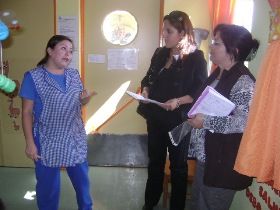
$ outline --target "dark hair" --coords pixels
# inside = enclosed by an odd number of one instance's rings
[[[47,51],[48,48],[54,49],[57,44],[62,41],[67,40],[73,44],[73,42],[69,37],[62,35],[53,35],[55,36],[51,37],[47,44],[45,51],[45,55],[43,59],[38,62],[37,66],[42,66],[40,65],[46,64],[49,58],[49,55]]]
[[[224,24],[219,24],[215,27],[214,32],[214,37],[218,32],[220,33],[220,37],[223,42],[227,52],[235,61],[249,61],[253,60],[256,54],[259,47],[259,41],[255,39],[253,39],[251,33],[245,28],[241,26],[236,25]]]
[[[190,20],[188,15],[184,12],[180,11],[172,11],[172,12],[165,16],[164,15],[163,21],[168,20],[170,23],[179,33],[183,31],[184,29],[184,37],[182,41],[180,43],[182,44],[179,46],[183,51],[187,51],[187,53],[191,52],[196,49],[195,37],[194,32],[193,26]]]

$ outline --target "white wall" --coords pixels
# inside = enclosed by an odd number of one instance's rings
[[[254,0],[254,8],[252,26],[252,36],[260,41],[260,46],[255,59],[251,62],[249,63],[249,67],[250,71],[255,75],[253,76],[257,76],[262,59],[265,53],[266,49],[268,45],[269,29],[269,15],[270,7],[267,0]]]

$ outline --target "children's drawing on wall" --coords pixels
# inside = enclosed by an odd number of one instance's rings
[[[20,125],[15,123],[17,122],[14,120],[13,123],[15,131],[21,130],[20,129]]]
[[[20,28],[19,22],[15,17],[15,13],[11,10],[6,10],[1,12],[0,17],[0,68],[1,72],[0,77],[0,89],[2,93],[8,97],[7,103],[8,102],[9,103],[8,110],[8,119],[10,118],[10,120],[4,120],[6,122],[11,122],[6,124],[9,131],[11,127],[13,131],[18,131],[20,130],[19,117],[21,112],[20,108],[15,107],[14,105],[15,99],[18,95],[20,84],[19,80],[14,79],[14,80],[10,79],[9,76],[10,69],[8,60],[4,61],[3,60],[2,45],[1,41],[7,39],[10,34],[10,30],[15,30],[13,29],[19,30]]]
[[[9,109],[9,113],[8,115],[12,118],[18,118],[20,114],[20,109],[15,107],[14,108],[13,101],[14,101],[13,98],[9,99],[8,102],[10,102]]]
[[[11,127],[13,127],[13,130],[18,131],[20,130],[20,120],[17,118],[19,117],[21,113],[21,109],[16,107],[15,107],[14,103],[15,99],[18,95],[19,90],[20,86],[20,82],[17,80],[16,79],[14,80],[9,79],[9,63],[8,61],[4,61],[3,64],[4,73],[5,74],[1,75],[5,77],[7,81],[1,86],[1,81],[0,82],[0,86],[1,90],[8,98],[7,103],[8,101],[9,106],[8,107],[8,115],[10,118],[9,122],[10,122],[8,126]],[[13,83],[8,85],[7,84],[8,82]],[[6,90],[5,87],[5,86],[7,86]],[[8,88],[8,92],[7,90]]]

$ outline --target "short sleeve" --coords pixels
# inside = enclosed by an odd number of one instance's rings
[[[36,96],[36,90],[34,81],[30,73],[31,72],[26,72],[23,79],[20,90],[19,96],[23,98],[29,99],[34,101]]]

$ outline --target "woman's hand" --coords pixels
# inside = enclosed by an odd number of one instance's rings
[[[148,87],[144,87],[140,95],[141,95],[146,99],[150,98],[149,97],[149,88]],[[142,101],[140,102],[143,103],[148,103],[150,102]]]
[[[80,101],[83,106],[87,104],[90,100],[92,97],[93,96],[98,94],[96,93],[98,92],[94,91],[91,92],[86,89],[80,94]]]
[[[171,99],[162,104],[159,104],[159,106],[167,110],[168,111],[172,111],[177,108],[178,108],[180,104],[180,100],[177,98],[173,98],[175,99]]]
[[[189,95],[184,95],[186,96],[182,96],[178,98],[171,99],[167,101],[163,104],[159,104],[159,106],[160,106],[168,111],[173,111],[173,110],[178,108],[182,105],[185,104],[189,104],[193,102],[193,98]]]
[[[190,125],[194,128],[203,128],[203,120],[204,114],[199,113],[195,115],[191,117],[192,118],[187,120]]]
[[[38,151],[36,145],[33,143],[29,143],[26,147],[25,154],[26,152],[27,157],[33,160],[38,161],[38,158],[42,158],[38,155]]]

